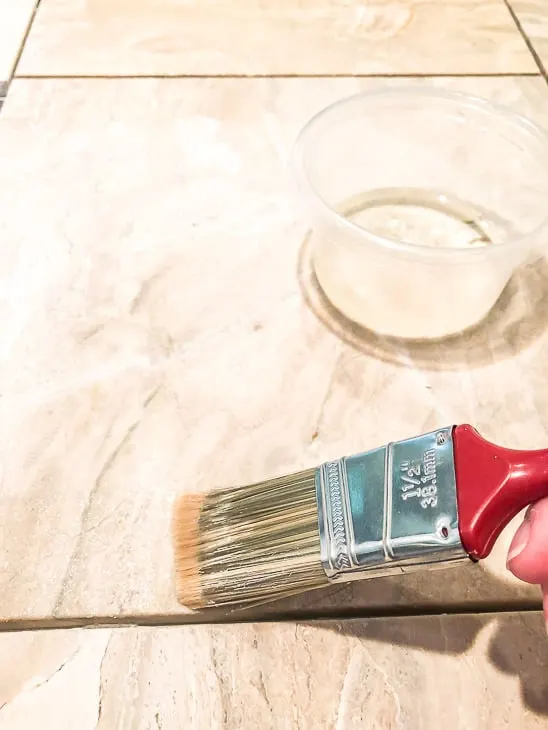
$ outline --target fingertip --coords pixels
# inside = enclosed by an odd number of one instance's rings
[[[530,506],[527,511],[527,517],[530,518],[530,517],[539,518],[547,524],[548,522],[548,498],[545,498]]]
[[[531,531],[531,527],[527,514],[524,520],[516,532],[509,548],[507,559],[507,567],[511,570],[511,565],[523,552],[529,542]]]
[[[532,584],[548,585],[548,498],[534,505],[527,513],[524,521],[516,533],[508,552],[507,567],[517,578]]]

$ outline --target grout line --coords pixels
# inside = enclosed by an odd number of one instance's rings
[[[41,0],[36,0],[35,5],[27,26],[26,31],[21,42],[19,49],[13,68],[11,76],[10,81],[16,76],[17,71],[22,55],[24,49],[29,36],[41,2]]]
[[[35,19],[41,0],[36,0],[34,8],[27,24],[27,26],[19,47],[18,51],[10,76],[6,81],[0,82],[0,111],[5,101],[11,82],[15,78],[17,69],[25,46]]]
[[[538,53],[535,48],[533,43],[523,26],[511,3],[511,0],[503,0],[503,1],[528,49],[532,56],[541,74],[548,84],[548,73]]]
[[[345,612],[330,612],[326,611],[282,613],[278,615],[272,614],[260,616],[243,616],[239,618],[231,618],[227,615],[182,614],[109,616],[21,619],[12,619],[0,621],[0,633],[79,629],[144,627],[155,628],[250,624],[310,623],[314,624],[341,621],[431,618],[443,616],[486,615],[502,615],[520,613],[540,613],[542,609],[540,603],[533,605],[529,602],[511,604],[495,604],[480,606],[450,606],[429,607],[424,610],[406,610],[402,607],[390,611],[372,612],[350,610]]]
[[[320,79],[341,78],[378,79],[449,78],[512,78],[545,76],[544,70],[537,72],[480,73],[412,73],[334,74],[311,73],[307,74],[220,74],[148,74],[86,75],[56,74],[52,75],[24,74],[13,76],[18,80],[101,80],[145,80],[160,79],[164,80],[201,79],[215,79],[219,80],[246,79]]]

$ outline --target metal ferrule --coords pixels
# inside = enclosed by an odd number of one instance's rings
[[[325,463],[317,470],[316,479],[322,566],[331,581],[347,581],[387,574],[406,572],[425,567],[442,567],[448,563],[469,559],[461,543],[458,526],[457,497],[451,427],[398,442],[360,454]]]

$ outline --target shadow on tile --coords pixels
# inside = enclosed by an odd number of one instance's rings
[[[248,621],[260,618],[276,620],[298,620],[304,617],[325,618],[384,617],[423,613],[442,613],[446,611],[453,613],[478,611],[521,610],[536,610],[541,608],[540,592],[536,587],[503,580],[487,570],[480,564],[470,564],[434,571],[427,571],[344,583],[308,592],[258,608],[250,608],[229,614],[228,618]]]
[[[548,261],[543,259],[518,271],[507,286],[496,305],[482,322],[475,327],[460,334],[440,340],[424,341],[403,340],[379,335],[360,326],[346,318],[329,301],[323,292],[313,270],[311,236],[307,235],[299,252],[297,273],[301,291],[308,307],[323,324],[340,339],[358,351],[382,361],[407,367],[435,370],[459,370],[477,367],[510,357],[527,348],[544,333],[548,326]],[[527,299],[527,311],[523,312],[523,304],[518,301],[523,298]],[[521,297],[516,296],[519,290]]]
[[[537,714],[548,715],[548,675],[546,671],[546,658],[548,651],[548,639],[543,618],[540,612],[536,613],[475,615],[415,617],[402,620],[354,620],[335,624],[328,622],[313,622],[315,627],[370,641],[374,640],[430,652],[457,655],[464,654],[473,646],[480,632],[496,619],[497,626],[489,643],[488,656],[493,665],[506,674],[519,677],[523,702]]]

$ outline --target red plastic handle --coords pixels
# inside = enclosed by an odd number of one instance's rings
[[[483,439],[474,428],[468,425],[454,427],[453,431],[459,525],[461,540],[464,548],[473,559],[483,559],[489,554],[502,530],[522,509],[544,497],[548,497],[548,450],[528,451],[513,450],[497,446]]]

